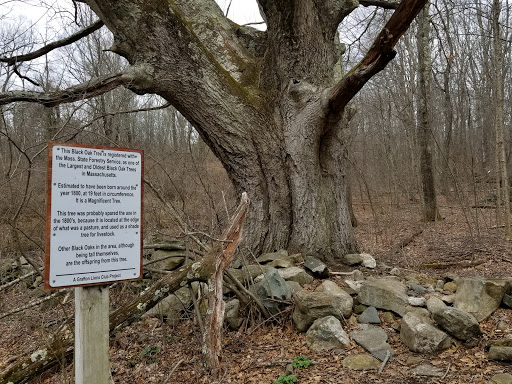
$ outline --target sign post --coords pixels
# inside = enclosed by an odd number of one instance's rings
[[[75,287],[75,384],[106,384],[110,382],[109,351],[109,290],[108,286],[93,286],[89,287]]]
[[[142,198],[143,152],[139,150],[70,144],[50,143],[48,153],[48,185],[46,233],[45,289],[75,287],[75,383],[80,384],[108,384],[110,376],[108,354],[109,319],[109,294],[108,283],[142,279]]]

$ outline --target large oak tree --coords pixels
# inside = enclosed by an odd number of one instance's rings
[[[65,90],[48,93],[17,91],[0,94],[0,105],[18,101],[30,101],[50,106],[96,96],[122,85],[139,94],[158,94],[177,108],[193,125],[224,166],[237,192],[247,191],[253,202],[248,218],[245,245],[257,251],[269,251],[282,248],[316,255],[328,260],[356,249],[347,202],[347,181],[344,162],[343,113],[347,104],[370,78],[383,69],[395,55],[393,48],[427,0],[403,0],[400,4],[376,0],[257,0],[267,28],[265,32],[238,25],[226,18],[214,0],[85,0],[100,19],[95,24],[61,41],[53,43],[27,55],[0,59],[9,66],[41,56],[58,47],[69,44],[105,25],[114,35],[113,52],[126,58],[129,64],[122,72],[87,82]],[[361,62],[335,83],[334,73],[341,57],[337,34],[338,25],[360,4],[396,9]]]

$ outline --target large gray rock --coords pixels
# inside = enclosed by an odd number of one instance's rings
[[[435,367],[429,364],[421,364],[411,370],[414,374],[418,376],[439,377],[443,377],[444,375],[444,370],[440,368]]]
[[[236,279],[246,286],[252,284],[254,279],[258,276],[263,274],[267,272],[271,267],[267,265],[250,264],[252,265],[246,265],[239,269],[230,268],[229,270],[233,275]]]
[[[239,309],[240,311],[240,301],[237,299],[233,299],[225,303],[225,321],[229,324],[232,329],[237,330],[239,329],[241,325],[243,320],[240,316]]]
[[[295,265],[295,259],[289,256],[288,257],[274,260],[264,265],[267,265],[276,268],[287,268],[291,267]]]
[[[394,353],[390,345],[386,342],[388,337],[386,333],[383,329],[373,327],[368,329],[360,331],[354,331],[349,334],[356,343],[364,348],[374,356],[380,360],[384,361],[388,355],[388,358],[392,357]]]
[[[317,351],[338,348],[350,345],[350,339],[343,329],[339,320],[333,316],[327,316],[327,317],[316,319],[306,333],[306,341],[310,349]]]
[[[423,307],[426,305],[426,301],[424,297],[408,297],[408,301],[409,305],[417,307]]]
[[[288,257],[288,251],[284,250],[280,250],[276,252],[263,254],[256,259],[258,263],[263,264],[274,261],[274,260],[283,259]]]
[[[367,268],[372,269],[376,268],[376,261],[373,257],[373,256],[367,253],[361,253],[360,255],[362,258],[362,265]]]
[[[512,347],[502,346],[494,346],[489,349],[488,359],[492,360],[503,361],[512,362]]]
[[[512,295],[505,294],[502,301],[504,306],[505,306],[512,309]]]
[[[492,339],[487,342],[487,346],[488,348],[495,347],[512,347],[512,339]]]
[[[423,294],[427,293],[427,289],[424,287],[418,284],[411,282],[409,286],[410,286],[410,289],[414,291],[417,294]]]
[[[176,321],[180,320],[183,311],[192,305],[192,300],[189,288],[187,287],[183,287],[161,300],[160,302],[144,314],[143,317],[166,317],[168,321]],[[197,283],[193,283],[193,287],[197,293]]]
[[[317,258],[312,256],[306,256],[304,259],[304,267],[308,270],[313,274],[313,276],[320,278],[325,278],[329,277],[329,270],[327,266],[327,265]]]
[[[285,280],[283,279],[275,268],[270,268],[264,275],[263,279],[249,288],[257,295],[257,296],[271,314],[276,314],[280,312],[284,304],[278,302],[288,300],[291,298],[291,291]]]
[[[356,281],[349,279],[345,279],[344,281],[351,291],[355,293],[359,293],[361,289],[362,283],[362,281]]]
[[[340,296],[344,297],[348,302],[350,299],[350,303],[354,302],[353,301],[350,295],[342,288],[339,285],[332,281],[328,280],[326,280],[315,289],[316,292],[326,292],[336,296]]]
[[[298,254],[293,254],[286,256],[288,257],[283,257],[277,258],[265,265],[268,265],[277,268],[286,268],[294,266],[295,264],[304,262],[304,260],[301,254],[300,253]]]
[[[430,296],[427,301],[426,304],[427,304],[427,308],[430,312],[431,313],[437,312],[447,307],[447,305],[439,298],[435,296]]]
[[[303,287],[306,285],[311,284],[315,279],[310,275],[303,269],[299,267],[290,267],[286,268],[278,269],[278,272],[284,280],[289,281],[294,281],[298,283]]]
[[[171,251],[159,249],[153,253],[151,260],[166,259],[161,261],[154,263],[153,267],[156,268],[168,270],[173,270],[177,268],[184,263],[185,257],[183,256],[176,256],[176,254],[182,254],[182,251]]]
[[[402,316],[404,315],[409,304],[408,302],[407,289],[405,285],[392,278],[369,278],[362,282],[358,297],[361,303],[369,306],[373,306],[380,309],[390,310]]]
[[[354,370],[363,370],[361,371],[378,369],[381,365],[380,361],[374,357],[368,354],[354,354],[346,357],[343,361],[343,367]]]
[[[380,316],[379,318],[378,312],[375,307],[369,307],[365,309],[364,309],[359,318],[358,317],[358,322],[360,323],[379,324],[381,323]]]
[[[458,339],[465,341],[474,338],[479,337],[482,333],[478,323],[474,316],[460,309],[446,306],[440,299],[432,297],[427,302],[427,306],[432,315],[433,318],[440,327],[450,334]]]
[[[457,283],[457,289],[454,301],[454,307],[460,309],[473,315],[479,323],[491,315],[499,306],[508,287],[508,281],[504,279],[491,279],[469,278],[461,278]]]
[[[292,295],[296,292],[302,290],[302,288],[300,284],[294,281],[286,281],[287,284],[291,291]]]
[[[512,374],[502,373],[500,374],[495,375],[486,383],[489,384],[508,384],[512,383]]]
[[[448,335],[431,324],[424,318],[413,313],[407,313],[402,320],[400,331],[400,336],[402,341],[411,351],[421,353],[428,353],[437,352],[449,348],[451,344],[451,340]]]
[[[416,315],[424,317],[426,319],[432,323],[433,323],[430,318],[430,313],[427,309],[422,307],[418,307],[408,306],[405,311],[405,313],[415,313]]]
[[[343,308],[344,313],[346,317],[351,315],[352,311],[353,303],[353,298],[346,291],[333,281],[326,280],[315,289],[315,292],[324,292],[329,293],[337,297],[339,302],[339,306]]]
[[[342,261],[345,264],[350,266],[357,265],[361,264],[363,261],[363,257],[359,254],[347,254],[343,256]]]
[[[301,332],[306,331],[311,324],[317,319],[329,316],[333,316],[342,321],[350,316],[352,312],[352,298],[347,294],[348,298],[343,295],[333,294],[327,291],[307,291],[303,290],[294,293],[295,308],[293,315],[293,320],[296,327]]]

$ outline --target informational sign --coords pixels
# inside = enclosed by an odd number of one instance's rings
[[[51,143],[48,152],[48,183],[46,235],[45,288],[49,289],[109,283],[124,280],[140,279],[142,275],[142,239],[143,151],[137,150],[70,144]]]

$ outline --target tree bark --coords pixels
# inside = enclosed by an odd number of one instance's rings
[[[504,116],[503,67],[503,55],[499,19],[501,11],[501,0],[493,0],[492,11],[493,41],[494,86],[495,123],[496,141],[496,150],[497,168],[496,172],[497,186],[497,209],[500,210],[502,203],[503,207],[503,215],[505,227],[504,235],[506,240],[512,240],[512,235],[510,217],[510,195],[505,146],[504,123]],[[498,217],[502,214],[498,211]]]
[[[438,210],[433,167],[432,152],[432,132],[430,111],[431,107],[431,92],[430,87],[431,69],[430,32],[429,34],[430,27],[429,8],[428,4],[423,10],[418,20],[418,31],[417,35],[419,76],[418,115],[417,131],[418,133],[418,142],[420,153],[420,171],[422,191],[423,213],[423,219],[426,221],[437,221],[440,217]]]

